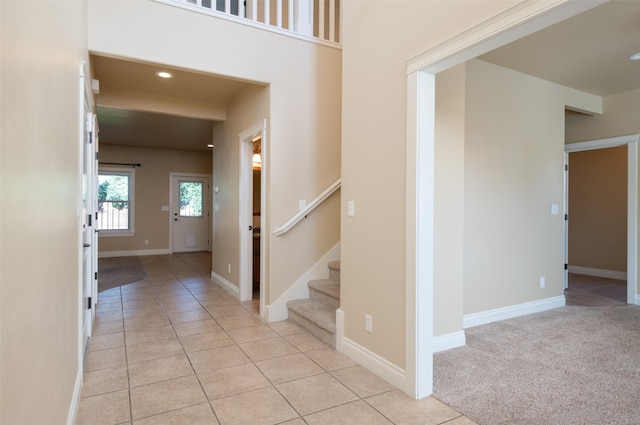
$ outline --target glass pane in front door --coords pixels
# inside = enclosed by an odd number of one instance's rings
[[[201,182],[180,181],[179,186],[180,217],[203,217],[203,183]]]

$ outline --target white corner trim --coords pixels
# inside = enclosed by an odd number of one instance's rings
[[[344,312],[340,307],[336,311],[336,350],[342,352],[344,344]]]
[[[464,330],[459,331],[437,336],[433,336],[433,353],[440,352],[455,348],[462,347],[466,345],[466,338]]]
[[[101,258],[121,257],[134,256],[140,256],[163,255],[167,255],[172,253],[169,249],[155,249],[153,250],[136,250],[114,251],[107,251],[99,252],[98,257]]]
[[[76,421],[82,387],[83,387],[83,371],[81,367],[77,374],[76,380],[70,406],[69,409],[67,421],[67,425],[75,425]]]
[[[621,280],[627,280],[627,272],[611,270],[592,268],[579,266],[575,266],[569,265],[568,268],[569,273],[573,273],[590,276]]]
[[[309,298],[309,290],[307,285],[310,280],[326,278],[328,275],[328,263],[331,261],[336,261],[340,260],[340,242],[339,242],[331,249],[294,283],[279,298],[269,305],[265,307],[265,319],[269,322],[274,322],[288,319],[288,310],[286,306],[288,301],[296,299],[304,299]]]
[[[472,314],[464,315],[463,322],[463,328],[468,328],[493,322],[540,312],[565,306],[566,302],[565,295],[544,299],[505,307],[486,311]]]
[[[348,338],[342,337],[341,347],[340,351],[347,355],[354,360],[372,372],[398,388],[405,390],[407,378],[406,377],[406,371],[374,353],[361,346]]]
[[[240,292],[239,288],[216,273],[212,271],[211,274],[211,279],[217,284],[239,300],[240,298]]]

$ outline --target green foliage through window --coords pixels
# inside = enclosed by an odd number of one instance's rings
[[[130,173],[111,173],[105,172],[98,175],[98,230],[130,230],[130,187],[131,177]]]
[[[203,183],[199,182],[195,182],[181,181],[179,184],[179,188],[180,216],[187,217],[202,217],[203,201]]]

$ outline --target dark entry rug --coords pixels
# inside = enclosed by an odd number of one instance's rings
[[[100,258],[98,261],[98,292],[100,292],[123,285],[139,281],[145,278],[145,274],[144,269],[140,263],[138,257],[116,257],[112,258]]]

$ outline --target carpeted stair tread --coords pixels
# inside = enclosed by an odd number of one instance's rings
[[[336,334],[336,309],[323,303],[308,299],[300,299],[289,301],[287,304],[288,309],[332,334]]]
[[[316,291],[329,297],[339,300],[340,298],[340,283],[337,281],[329,279],[320,279],[316,280],[312,280],[308,282],[308,287],[312,290]]]

